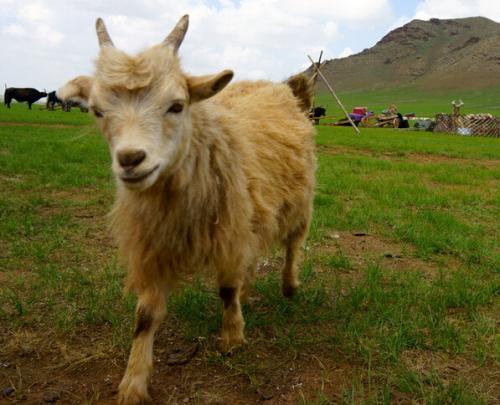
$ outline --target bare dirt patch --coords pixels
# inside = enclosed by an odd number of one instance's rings
[[[176,347],[186,345],[186,341],[179,337],[174,329],[164,325],[158,333],[155,348],[155,366],[150,393],[155,404],[172,404],[176,403],[199,404],[295,404],[302,398],[312,400],[319,391],[340,400],[343,390],[349,388],[354,365],[332,359],[331,355],[323,354],[315,349],[294,354],[278,352],[266,342],[249,344],[230,357],[218,354],[215,338],[199,343],[200,348],[190,361],[182,365],[168,365],[167,359]],[[126,350],[119,350],[102,343],[110,341],[110,328],[104,325],[92,328],[79,330],[68,336],[58,336],[51,333],[44,334],[37,330],[25,330],[21,332],[6,331],[0,335],[0,342],[3,348],[0,360],[0,374],[1,388],[11,387],[15,390],[9,397],[1,399],[7,403],[22,403],[35,404],[47,402],[46,398],[52,395],[60,404],[114,404],[116,400],[116,390],[126,365]]]
[[[459,380],[465,381],[469,383],[474,382],[475,386],[480,388],[483,396],[487,399],[488,403],[495,403],[499,400],[500,386],[500,372],[491,361],[478,368],[475,362],[471,360],[464,355],[454,355],[444,352],[435,352],[428,350],[423,350],[411,349],[404,351],[401,355],[402,363],[409,369],[427,378],[431,378],[432,374],[439,374],[444,384]]]
[[[355,279],[363,274],[359,271],[365,268],[370,264],[375,263],[384,268],[396,271],[409,271],[418,272],[428,279],[433,279],[438,273],[439,266],[435,263],[415,257],[414,252],[414,248],[408,244],[397,243],[381,237],[361,231],[354,232],[350,231],[330,231],[320,246],[315,247],[318,255],[338,255],[348,258],[351,268],[345,270],[346,273],[351,274]]]
[[[416,153],[394,152],[381,152],[352,148],[344,146],[331,146],[319,145],[318,150],[325,153],[333,155],[348,154],[366,156],[388,160],[404,160],[424,164],[440,164],[444,163],[461,164],[469,164],[480,165],[489,168],[496,168],[500,167],[500,160],[496,159],[485,159],[461,158],[435,154]]]
[[[21,183],[23,180],[22,176],[16,175],[18,176],[9,176],[1,175],[0,173],[0,180],[7,182],[14,183]]]
[[[81,126],[82,125],[66,124],[51,124],[23,122],[18,122],[0,121],[0,126],[4,126],[15,127],[20,126],[25,127],[50,128],[73,128]]]

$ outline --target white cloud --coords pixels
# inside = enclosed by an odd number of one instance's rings
[[[479,16],[483,16],[500,22],[500,1],[482,0],[424,0],[418,4],[415,18],[427,20],[431,18],[457,18]]]
[[[43,43],[49,45],[47,46],[53,47],[57,46],[61,42],[64,37],[63,33],[58,32],[48,25],[44,24],[40,24],[35,27],[34,34],[38,41],[43,41]]]
[[[26,36],[27,34],[25,29],[20,25],[16,24],[6,26],[2,29],[2,33],[5,34],[15,36]]]
[[[7,25],[0,30],[8,37],[11,37],[9,41],[16,40],[24,41],[14,45],[26,47],[22,50],[23,54],[22,62],[26,62],[26,50],[33,48],[34,52],[42,49],[55,47],[61,42],[64,37],[62,33],[53,28],[56,24],[55,19],[55,15],[49,7],[39,2],[26,2],[17,5],[17,11],[12,14],[16,16],[16,23]]]
[[[54,16],[50,9],[40,3],[34,2],[30,2],[32,3],[27,3],[22,5],[19,9],[17,14],[19,19],[25,21],[30,22],[49,21]]]
[[[344,58],[349,56],[353,54],[354,53],[352,49],[349,47],[345,47],[341,53],[336,57],[339,58]]]
[[[325,34],[326,38],[330,39],[338,35],[338,26],[335,22],[331,21],[328,21],[323,27],[323,33]]]
[[[354,52],[341,41],[346,40],[360,49],[376,42],[378,36],[370,40],[375,29],[382,33],[394,18],[390,0],[359,0],[354,4],[347,0],[167,0],[132,0],[88,2],[88,0],[28,0],[22,1],[0,0],[0,46],[3,54],[8,54],[11,62],[2,69],[2,79],[12,85],[54,88],[76,75],[92,73],[92,62],[98,52],[94,26],[96,17],[103,17],[116,46],[128,52],[132,52],[161,41],[182,14],[190,13],[190,28],[180,52],[184,68],[192,74],[208,74],[228,67],[234,70],[237,78],[259,78],[281,80],[308,65],[307,54],[318,55],[321,49],[325,50],[324,58],[328,59],[340,53]],[[355,44],[349,36],[350,29],[366,33],[356,38]]]

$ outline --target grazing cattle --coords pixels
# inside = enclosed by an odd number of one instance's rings
[[[315,125],[319,125],[320,119],[318,118],[323,117],[324,117],[326,113],[326,109],[320,106],[316,106],[318,107],[314,107],[310,112],[310,116],[315,119],[314,120]]]
[[[56,94],[56,91],[52,91],[47,94],[46,108],[49,110],[54,110],[54,109],[56,105],[61,105],[62,107],[63,103],[62,100],[59,99]]]
[[[398,112],[397,114],[398,118],[397,127],[395,124],[395,127],[400,128],[409,128],[409,122],[407,117],[403,117],[403,115],[402,114]]]
[[[138,295],[135,332],[126,372],[119,386],[118,403],[124,405],[139,404],[148,399],[147,383],[153,366],[153,337],[164,317],[166,292],[195,271],[204,269],[216,277],[223,306],[221,348],[226,351],[244,342],[244,323],[240,302],[241,297],[248,293],[248,283],[259,258],[277,243],[285,248],[286,257],[282,273],[282,291],[285,296],[291,297],[299,286],[298,267],[301,249],[307,236],[311,218],[316,165],[313,127],[307,116],[311,103],[312,85],[304,75],[293,76],[284,83],[242,81],[228,86],[233,77],[233,71],[225,70],[217,74],[197,77],[182,72],[177,53],[188,27],[188,16],[184,16],[162,43],[131,56],[115,48],[101,19],[96,22],[100,50],[93,79],[78,77],[59,90],[58,94],[63,100],[77,94],[87,94],[90,108],[109,144],[117,190],[115,205],[111,214],[112,228],[119,244],[121,256],[128,268],[127,287]]]
[[[13,99],[19,102],[27,102],[30,110],[32,104],[42,98],[47,96],[47,92],[41,92],[33,88],[15,88],[11,87],[5,89],[4,98],[4,102],[10,109],[10,104]]]

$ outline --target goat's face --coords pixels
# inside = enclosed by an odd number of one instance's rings
[[[130,189],[144,190],[154,184],[161,175],[170,173],[182,159],[189,146],[189,137],[184,135],[190,130],[189,97],[187,82],[178,66],[177,59],[172,50],[157,46],[147,50],[135,57],[131,57],[111,47],[105,47],[101,50],[89,102],[89,106],[96,116],[100,127],[108,142],[112,158],[112,170],[117,179]]]
[[[108,142],[112,158],[112,170],[118,181],[130,189],[141,191],[150,187],[160,179],[169,175],[179,166],[189,149],[191,128],[191,105],[215,94],[226,86],[232,78],[233,73],[227,70],[213,76],[191,77],[184,74],[180,68],[177,53],[188,26],[188,19],[185,15],[163,42],[144,51],[135,56],[130,56],[114,47],[102,20],[98,20],[96,26],[101,49],[96,64],[96,72],[90,83],[80,84],[75,82],[83,77],[74,79],[57,91],[59,95],[63,95],[66,99],[78,93],[79,98],[88,99],[89,107],[96,117],[100,127]]]

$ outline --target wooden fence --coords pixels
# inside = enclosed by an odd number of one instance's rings
[[[441,113],[436,115],[436,125],[433,132],[440,132],[458,134],[462,135],[477,136],[500,137],[500,118],[489,114],[470,114],[462,116],[460,115],[456,116],[451,114],[445,114]]]

